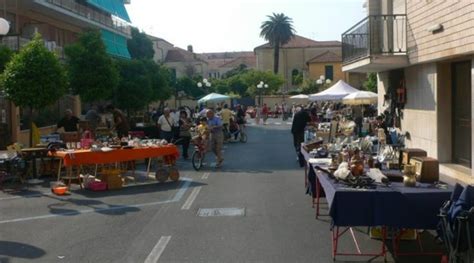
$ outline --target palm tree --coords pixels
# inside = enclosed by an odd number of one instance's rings
[[[263,22],[261,26],[261,31],[260,36],[267,40],[274,49],[274,73],[277,74],[279,67],[279,53],[280,47],[288,43],[295,35],[295,31],[292,24],[293,20],[282,13],[278,14],[273,13],[273,16],[267,16],[269,20]]]

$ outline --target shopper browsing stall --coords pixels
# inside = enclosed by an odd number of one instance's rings
[[[78,131],[78,124],[80,120],[78,117],[74,116],[71,110],[69,109],[68,108],[65,112],[65,116],[57,123],[57,130],[61,128],[63,128],[65,132],[74,132]]]

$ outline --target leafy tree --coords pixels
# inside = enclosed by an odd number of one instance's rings
[[[117,87],[119,79],[118,71],[111,58],[107,53],[99,31],[91,29],[83,33],[79,38],[77,42],[67,47],[65,51],[67,58],[68,74],[70,85],[74,93],[80,95],[83,102],[94,102],[110,98],[113,92]]]
[[[245,80],[244,76],[248,73],[244,71],[244,73],[239,75],[235,75],[227,80],[227,84],[231,92],[240,96],[245,96],[247,93],[248,88],[250,83],[246,83]]]
[[[279,67],[279,53],[280,47],[288,43],[295,35],[295,31],[292,24],[293,20],[282,13],[278,14],[274,13],[272,16],[267,16],[268,20],[263,22],[261,26],[261,31],[260,36],[267,40],[274,50],[274,73],[277,74]]]
[[[56,56],[46,48],[40,35],[36,34],[31,42],[26,45],[19,53],[14,55],[11,61],[7,64],[2,76],[2,84],[6,97],[20,107],[29,109],[31,117],[34,109],[40,109],[52,104],[65,94],[67,85],[67,80],[65,71]],[[30,129],[30,145],[32,144],[32,129]],[[30,119],[30,128],[32,127],[32,119]]]
[[[364,82],[363,87],[365,90],[377,93],[377,77],[376,73],[369,73],[367,77],[367,80]]]
[[[155,53],[153,47],[153,42],[148,38],[146,34],[141,32],[136,28],[132,28],[131,33],[132,38],[127,41],[127,43],[128,49],[132,58],[137,59],[153,59]]]
[[[139,60],[118,60],[118,65],[120,76],[120,80],[115,97],[115,104],[129,113],[138,110],[143,109],[150,102],[153,95],[153,91],[151,87],[151,79],[145,63]]]
[[[244,64],[240,64],[240,65],[225,73],[223,77],[224,78],[229,78],[234,76],[237,75],[244,73],[248,70],[247,66]]]
[[[307,79],[303,81],[301,93],[306,94],[311,94],[319,92],[321,85],[317,84],[315,80],[309,79]]]
[[[152,96],[150,98],[150,102],[157,101],[164,101],[168,99],[172,96],[173,92],[173,88],[171,86],[171,72],[167,68],[163,66],[158,64],[151,60],[143,60],[144,65],[147,71],[147,76],[149,79],[152,92]]]
[[[194,80],[188,77],[180,77],[182,78],[178,78],[175,85],[175,89],[176,93],[179,91],[183,91],[188,95],[192,97],[197,98],[202,96],[206,94],[207,93],[203,90],[198,88],[197,85],[197,81]]]
[[[14,53],[11,49],[6,46],[2,45],[0,45],[0,72],[3,72],[7,63],[10,61]]]
[[[262,92],[262,94],[272,94],[276,92],[285,82],[283,76],[274,74],[272,72],[252,70],[250,70],[243,75],[242,74],[242,79],[245,84],[248,88],[247,90],[247,94],[254,96]],[[257,90],[257,85],[262,81],[269,86],[261,91]]]

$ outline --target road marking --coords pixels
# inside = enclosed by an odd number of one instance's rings
[[[170,203],[179,202],[191,184],[193,179],[186,178],[182,178],[184,182],[179,190],[172,199],[168,200],[154,202],[144,203],[132,205],[114,205],[110,207],[79,210],[75,211],[44,215],[29,217],[18,218],[5,220],[0,221],[0,224],[12,223],[28,221],[53,218],[63,216],[72,216],[91,213],[96,212],[104,212],[118,210],[124,210],[132,208],[138,208],[142,207],[153,206]]]
[[[281,123],[280,122],[276,122],[273,124],[277,125],[281,125]]]
[[[200,208],[198,211],[197,215],[201,217],[211,217],[230,216],[245,216],[245,208]]]
[[[148,256],[144,262],[145,263],[157,263],[161,255],[164,251],[171,238],[171,236],[162,236],[154,247],[151,252]]]
[[[201,179],[205,180],[208,179],[208,178],[210,174],[211,173],[204,173]]]
[[[201,189],[201,187],[196,187],[191,193],[188,198],[183,205],[181,209],[184,210],[189,210],[195,200]]]

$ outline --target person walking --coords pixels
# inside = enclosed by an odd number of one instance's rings
[[[183,111],[180,111],[180,117],[179,121],[180,133],[179,132],[180,143],[182,146],[182,156],[185,160],[189,158],[188,151],[191,139],[191,134],[190,130],[192,125],[192,121],[191,120],[188,116],[188,114],[185,110],[181,110]]]
[[[260,120],[262,113],[261,106],[259,105],[258,104],[255,108],[255,119],[256,125],[259,125],[260,124]]]
[[[212,150],[216,157],[216,168],[220,168],[224,159],[223,159],[222,155],[223,137],[223,125],[221,119],[216,116],[215,115],[214,111],[210,109],[210,110],[207,111],[206,115],[208,122],[208,127],[210,131],[210,133],[209,148]]]
[[[266,124],[268,117],[268,116],[270,112],[268,111],[270,111],[267,105],[266,104],[265,102],[263,105],[262,111],[263,119],[263,125],[267,125]]]
[[[297,157],[298,162],[299,160],[300,166],[304,166],[304,159],[301,155],[300,149],[301,145],[304,141],[304,133],[307,126],[311,121],[312,120],[311,116],[317,114],[316,109],[312,108],[314,109],[308,110],[301,110],[295,114],[293,119],[291,131],[293,135],[293,143],[296,151]]]
[[[166,140],[167,142],[171,142],[174,136],[173,133],[173,127],[176,126],[175,121],[175,119],[171,116],[171,112],[169,108],[165,108],[164,111],[163,115],[160,116],[157,123],[158,129],[160,132],[160,138]]]
[[[128,137],[128,133],[130,129],[130,127],[128,121],[126,117],[122,111],[116,108],[111,104],[110,104],[105,108],[108,112],[112,113],[113,117],[114,125],[112,129],[116,131],[119,138]]]

